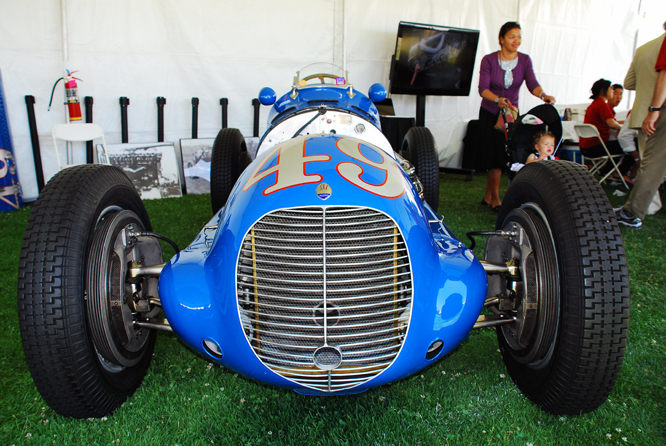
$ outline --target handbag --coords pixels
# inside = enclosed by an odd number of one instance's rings
[[[518,116],[518,110],[513,108],[508,107],[510,108],[502,109],[506,111],[500,110],[497,121],[494,127],[497,130],[503,132],[507,129],[509,124],[514,123]]]

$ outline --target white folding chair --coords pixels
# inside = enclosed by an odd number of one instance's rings
[[[593,166],[589,173],[599,173],[601,177],[600,169],[609,162],[613,165],[613,169],[600,178],[599,182],[602,183],[614,172],[618,173],[619,178],[627,189],[629,188],[623,177],[615,160],[616,159],[622,159],[625,155],[625,153],[612,155],[605,144],[600,135],[596,126],[589,124],[575,124],[574,129],[579,138],[596,138],[603,147],[607,155],[596,157],[590,157],[584,154],[584,159],[590,160]]]
[[[99,125],[92,123],[80,123],[76,124],[58,124],[53,127],[52,134],[58,166],[58,170],[71,166],[68,164],[62,165],[59,157],[57,139],[73,142],[85,142],[100,138],[102,141],[102,146],[106,165],[110,164],[103,130]]]

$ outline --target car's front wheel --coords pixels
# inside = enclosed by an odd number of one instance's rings
[[[490,238],[486,246],[486,261],[519,267],[520,275],[489,276],[490,294],[499,298],[491,310],[515,321],[497,328],[500,350],[509,373],[524,394],[545,410],[554,414],[578,414],[593,411],[606,400],[618,377],[625,353],[629,318],[629,281],[623,242],[613,211],[603,190],[595,179],[580,166],[569,162],[546,161],[527,165],[518,173],[508,189],[498,216],[496,228],[505,232]]]
[[[128,268],[135,265],[154,266],[162,263],[162,253],[158,242],[138,235],[139,231],[150,231],[150,222],[142,201],[131,182],[119,168],[105,165],[80,165],[59,172],[45,187],[33,207],[24,237],[18,274],[18,309],[21,335],[27,363],[38,391],[53,410],[62,415],[78,418],[101,417],[114,411],[139,386],[150,364],[155,341],[155,331],[135,325],[139,318],[156,316],[161,310],[150,302],[157,294],[156,279],[146,281],[128,280]]]

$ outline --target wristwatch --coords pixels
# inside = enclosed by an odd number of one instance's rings
[[[661,107],[657,107],[649,106],[648,109],[649,112],[659,111],[663,108]]]
[[[499,103],[499,102],[501,98],[498,96],[497,96],[495,100],[495,103]]]

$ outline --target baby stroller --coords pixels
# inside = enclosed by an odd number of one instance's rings
[[[509,124],[508,131],[505,132],[505,148],[507,152],[509,161],[507,163],[509,179],[513,179],[518,170],[523,167],[529,155],[534,152],[534,147],[533,138],[538,132],[549,131],[554,135],[555,141],[555,150],[553,155],[556,155],[562,141],[562,125],[560,116],[555,107],[549,104],[543,104],[533,108],[527,113],[518,117],[515,122]]]

